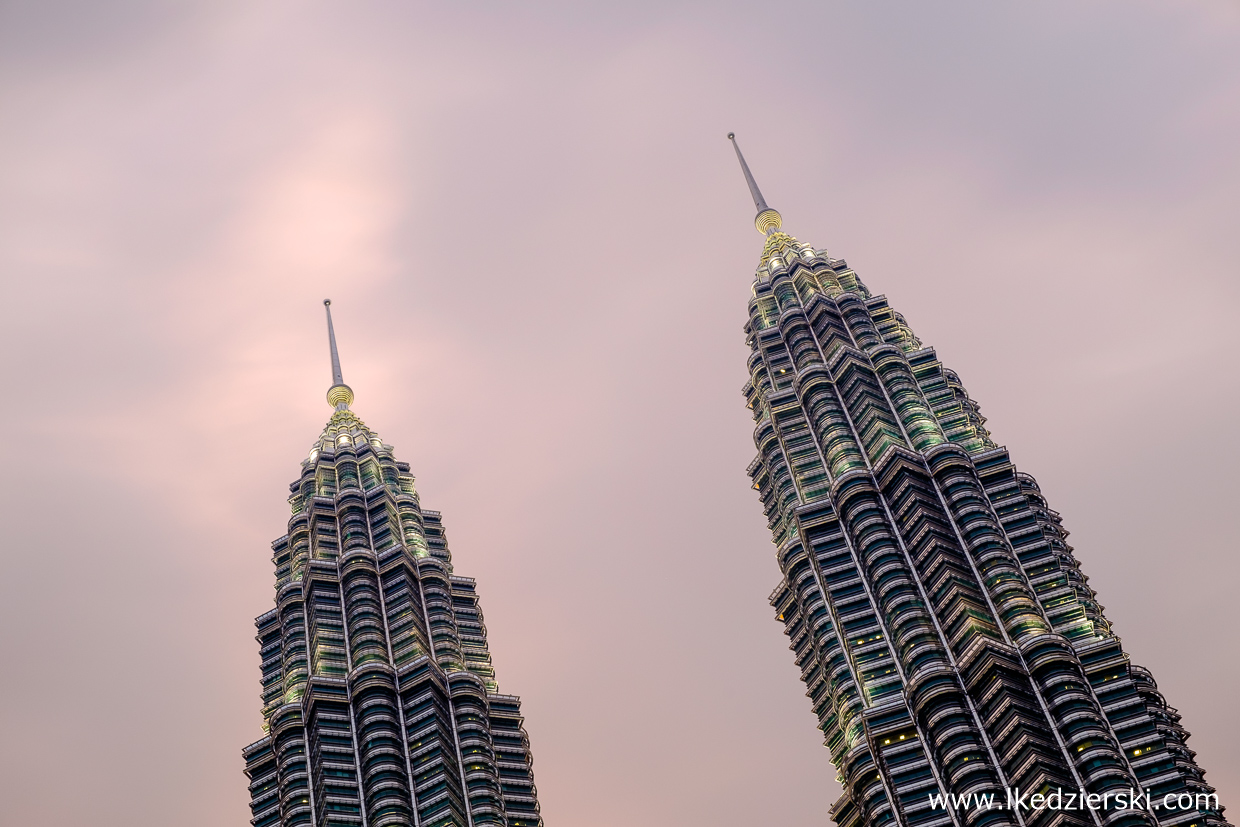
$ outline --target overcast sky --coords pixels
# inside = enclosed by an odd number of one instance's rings
[[[356,391],[354,410],[413,466],[425,507],[443,510],[458,573],[477,577],[502,690],[523,695],[543,811],[550,827],[825,825],[838,788],[785,639],[766,601],[779,576],[760,505],[743,471],[755,452],[743,398],[745,305],[762,241],[726,133],[735,129],[760,185],[792,234],[846,259],[959,374],[1021,469],[1037,476],[1134,661],[1152,669],[1224,802],[1240,808],[1237,504],[1240,300],[1240,5],[1235,0],[801,3],[0,2],[0,241],[4,538],[0,550],[0,818],[5,827],[225,827],[249,818],[240,749],[261,736],[254,617],[273,605],[270,541],[285,532],[287,487],[330,413],[322,298],[332,297],[345,379]]]

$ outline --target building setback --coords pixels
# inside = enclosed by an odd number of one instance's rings
[[[764,506],[783,578],[770,599],[785,629],[844,792],[830,813],[840,827],[895,824],[970,827],[976,825],[1210,827],[1226,824],[1173,709],[1166,704],[1149,671],[1130,662],[1079,566],[1057,513],[1049,508],[1033,478],[1016,470],[1005,449],[995,444],[956,374],[944,367],[882,296],[873,296],[847,263],[781,232],[782,218],[763,198],[730,134],[758,212],[755,223],[765,240],[744,330],[751,352],[744,395],[753,414],[758,455],[748,470]],[[1104,809],[1011,809],[1005,806],[1012,788],[1024,795],[1055,792],[1099,794]],[[995,807],[933,805],[931,795],[993,794]],[[1132,789],[1149,790],[1152,796],[1126,807]]]
[[[262,696],[265,736],[244,749],[254,827],[385,827],[542,827],[532,772],[532,762],[518,697],[499,693],[473,578],[455,576],[439,512],[422,509],[409,468],[350,409],[354,392],[343,382],[329,306],[326,311],[334,382],[326,397],[335,410],[291,487],[289,532],[274,542],[275,608],[256,618],[262,663]]]

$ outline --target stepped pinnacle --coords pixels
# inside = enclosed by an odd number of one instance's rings
[[[729,132],[727,137],[732,143],[758,212],[755,218],[755,225],[758,231],[768,236],[781,228],[782,218],[778,212],[767,205],[755,181],[736,141],[734,133]]]
[[[352,390],[343,381],[342,374],[330,309],[331,299],[324,299],[327,320],[333,383],[327,393],[327,401],[337,410],[347,410],[354,397]]]

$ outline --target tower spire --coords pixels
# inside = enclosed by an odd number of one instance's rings
[[[753,199],[757,213],[755,220],[756,228],[765,235],[770,235],[782,227],[782,218],[778,212],[770,207],[765,201],[736,141],[734,133],[729,132],[727,137],[732,143]]]
[[[331,303],[330,299],[324,299],[326,314],[330,351],[333,384],[327,392],[327,401],[337,410],[347,410],[354,397],[352,390],[343,381],[342,374],[330,308]]]

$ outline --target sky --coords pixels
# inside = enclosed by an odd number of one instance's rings
[[[3,349],[0,616],[0,824],[52,827],[223,827],[249,819],[241,748],[261,736],[254,618],[273,605],[270,542],[285,532],[287,486],[330,414],[322,299],[330,297],[353,409],[413,466],[424,507],[443,511],[457,572],[478,579],[501,689],[523,696],[543,814],[550,826],[824,825],[839,787],[769,598],[780,577],[759,503],[743,471],[755,453],[744,399],[746,302],[762,242],[726,133],[734,129],[765,195],[792,234],[847,260],[960,375],[1021,470],[1036,475],[1134,662],[1152,669],[1224,803],[1240,808],[1237,513],[1240,385],[1233,355],[1240,323],[1240,5],[1234,0],[611,3],[0,1],[0,345]]]

